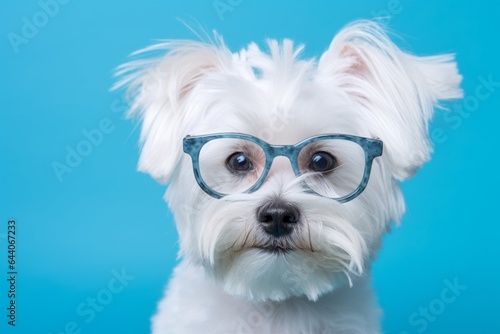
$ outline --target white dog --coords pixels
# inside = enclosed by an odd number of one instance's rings
[[[132,102],[130,113],[142,120],[140,169],[162,183],[170,183],[165,197],[174,215],[180,239],[180,263],[175,271],[151,325],[154,334],[181,333],[380,333],[380,312],[370,286],[370,266],[392,221],[399,222],[405,208],[398,182],[412,176],[429,158],[431,150],[428,133],[428,123],[439,101],[461,98],[460,77],[452,55],[418,57],[404,52],[392,43],[378,24],[361,20],[350,25],[337,34],[324,54],[318,59],[300,59],[303,46],[294,46],[291,40],[268,41],[268,52],[261,51],[254,43],[237,53],[231,53],[216,34],[214,42],[168,41],[142,51],[163,53],[160,57],[134,61],[122,66],[118,74],[124,77],[116,86],[128,86]]]

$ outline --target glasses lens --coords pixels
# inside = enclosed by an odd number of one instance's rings
[[[341,139],[328,139],[315,141],[307,145],[300,151],[298,159],[299,167],[306,183],[314,192],[323,196],[336,199],[350,195],[356,190],[363,180],[365,165],[365,153],[362,147],[358,144],[352,141]]]
[[[227,195],[245,192],[257,182],[263,173],[266,159],[263,149],[258,145],[252,142],[243,139],[225,138],[220,138],[209,141],[202,147],[199,157],[199,170],[202,178],[206,185],[216,192]]]

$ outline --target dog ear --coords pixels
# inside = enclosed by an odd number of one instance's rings
[[[229,51],[224,47],[221,39],[216,36],[219,45],[190,41],[168,41],[134,53],[143,55],[161,51],[164,55],[156,58],[143,60],[136,60],[119,67],[116,74],[122,78],[113,88],[127,87],[127,94],[131,103],[128,116],[138,118],[142,123],[140,141],[142,148],[138,165],[139,171],[146,172],[159,182],[164,184],[169,181],[179,163],[182,153],[182,139],[187,133],[188,124],[197,117],[195,108],[190,108],[189,99],[193,90],[201,79],[208,73],[215,70],[229,61],[225,58],[230,57]]]
[[[329,48],[322,56],[318,64],[318,75],[332,85],[339,85],[357,105],[362,109],[373,135],[382,139],[384,143],[384,153],[394,177],[401,180],[409,177],[428,160],[432,151],[428,131],[428,122],[432,117],[434,108],[439,106],[439,101],[461,98],[462,92],[459,86],[461,81],[453,55],[444,55],[428,57],[417,57],[404,52],[391,42],[384,30],[376,23],[369,21],[358,21],[348,26],[335,36]]]

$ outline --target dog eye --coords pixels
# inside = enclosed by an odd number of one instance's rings
[[[246,172],[252,170],[253,166],[246,154],[242,152],[236,152],[229,156],[226,161],[226,165],[229,170],[235,172]]]
[[[330,154],[326,152],[317,152],[313,154],[309,164],[309,169],[318,172],[327,172],[333,170],[336,166],[337,168],[337,161],[335,157]]]

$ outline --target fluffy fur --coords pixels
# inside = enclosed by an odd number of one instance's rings
[[[181,263],[176,269],[153,321],[152,333],[379,333],[380,313],[370,289],[370,266],[392,221],[399,221],[405,209],[398,182],[412,176],[429,158],[431,151],[428,133],[428,123],[439,101],[461,98],[460,81],[453,55],[418,57],[401,51],[375,22],[361,21],[349,25],[337,34],[320,59],[300,59],[302,45],[296,46],[289,40],[267,42],[268,52],[262,51],[254,43],[237,53],[231,53],[218,36],[210,43],[191,41],[168,41],[141,51],[141,53],[162,52],[160,57],[136,61],[123,65],[118,72],[122,79],[117,86],[127,86],[132,103],[129,114],[142,120],[140,169],[162,183],[170,183],[165,197],[174,215],[180,238]],[[381,139],[385,145],[383,155],[375,159],[368,186],[360,196],[344,204],[305,192],[286,159],[278,156],[263,186],[252,194],[231,195],[218,200],[209,196],[196,184],[189,156],[182,152],[182,139],[187,135],[211,134],[221,132],[238,132],[253,135],[273,144],[294,144],[310,136],[327,133],[341,133]],[[282,241],[294,250],[283,254],[266,252],[256,247],[275,241],[260,228],[255,212],[262,204],[277,199],[296,205],[300,211],[300,220],[293,232]]]

